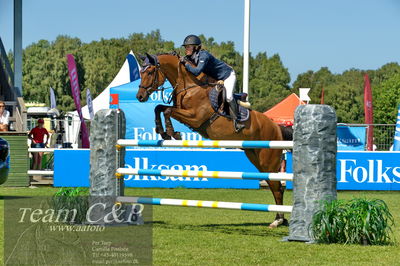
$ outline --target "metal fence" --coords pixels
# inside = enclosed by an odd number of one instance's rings
[[[374,144],[376,148],[375,150],[378,151],[389,151],[393,144],[394,140],[394,136],[396,124],[346,124],[347,126],[354,127],[364,127],[366,131],[366,141],[368,138],[368,134],[367,127],[369,126],[373,126],[373,136]],[[367,150],[367,147],[365,145],[364,150]]]

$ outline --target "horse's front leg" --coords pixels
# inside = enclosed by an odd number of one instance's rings
[[[165,109],[163,113],[164,114],[164,118],[166,129],[166,134],[173,138],[177,140],[181,140],[182,138],[180,132],[175,131],[171,120],[172,107],[169,107]]]
[[[164,112],[168,106],[161,105],[157,105],[155,109],[154,108],[155,116],[155,124],[156,128],[155,129],[156,133],[160,134],[164,140],[170,140],[171,138],[171,136],[167,134],[164,130],[161,119],[161,112]]]

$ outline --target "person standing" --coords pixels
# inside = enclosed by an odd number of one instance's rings
[[[49,134],[47,130],[43,127],[44,125],[44,120],[42,119],[38,119],[37,124],[38,125],[29,132],[28,137],[32,142],[31,147],[34,148],[45,148],[49,139]],[[42,162],[43,152],[34,152],[33,154],[32,152],[33,158],[32,169],[35,170],[40,170]],[[47,136],[46,138],[46,142],[44,142],[44,138],[45,134]]]
[[[10,113],[4,108],[6,107],[4,101],[0,101],[0,131],[8,131],[9,119]]]

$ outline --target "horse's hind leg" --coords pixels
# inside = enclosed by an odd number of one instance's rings
[[[257,169],[261,172],[278,172],[279,167],[281,159],[280,156],[280,152],[277,150],[269,150],[265,149],[259,150],[246,149],[245,151],[246,155],[253,165],[255,165]],[[279,205],[283,205],[283,201],[284,189],[280,181],[267,181],[267,182],[272,193],[276,204]],[[274,222],[271,223],[269,227],[274,228],[280,225],[287,225],[288,223],[284,217],[284,213],[277,213]]]
[[[161,119],[161,112],[164,112],[166,108],[166,106],[161,105],[157,105],[155,109],[154,108],[155,116],[155,123],[156,129],[155,127],[156,133],[157,133],[161,135],[164,140],[170,140],[171,138],[164,130]]]
[[[169,107],[165,109],[163,113],[164,113],[164,117],[166,128],[166,134],[173,138],[177,140],[182,140],[180,132],[176,132],[174,129],[171,119],[171,117],[172,107]]]
[[[274,197],[275,201],[277,205],[283,205],[283,201],[284,189],[280,181],[267,181],[269,187]],[[269,228],[274,228],[280,225],[288,225],[288,221],[284,217],[284,213],[277,213],[274,222],[270,224]]]

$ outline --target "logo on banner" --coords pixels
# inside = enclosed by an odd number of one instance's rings
[[[366,132],[365,127],[354,127],[342,126],[338,126],[337,129],[337,141],[338,149],[341,150],[359,150],[363,151],[364,149],[365,144]]]
[[[366,160],[344,159],[338,159],[340,166],[340,178],[337,182],[344,183],[354,181],[358,183],[400,183],[400,167],[396,167],[385,165],[383,160]]]
[[[168,100],[169,101],[171,96],[172,90],[165,90],[164,92],[160,91],[155,92],[150,95],[150,100],[153,102],[158,102],[168,104]],[[168,105],[172,105],[172,102],[171,104]]]
[[[132,159],[134,160],[134,165],[125,164],[125,167],[131,169],[141,169],[164,170],[178,170],[199,171],[207,171],[207,166],[203,165],[190,165],[172,164],[174,165],[166,164],[149,164],[149,157],[136,157]],[[208,181],[208,178],[179,177],[163,176],[152,176],[126,175],[124,180],[127,181],[131,180],[134,181]]]
[[[160,134],[156,133],[156,131],[154,127],[153,127],[151,131],[146,130],[146,128],[142,127],[134,127],[133,130],[133,139],[140,140],[160,140],[162,139]],[[198,141],[203,140],[202,136],[199,134],[195,132],[180,132],[181,134],[182,140],[193,140]]]

